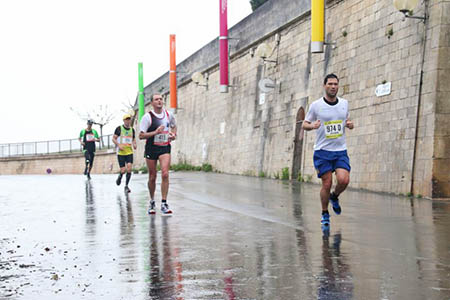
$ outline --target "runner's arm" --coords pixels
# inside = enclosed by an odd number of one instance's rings
[[[304,130],[309,131],[314,129],[318,129],[320,126],[320,120],[317,120],[313,122],[310,122],[306,120],[304,120],[302,126]]]
[[[132,129],[133,133],[133,138],[132,142],[134,150],[135,149],[137,149],[137,145],[135,136],[135,132],[134,128]]]
[[[320,120],[317,120],[317,119],[315,111],[315,106],[313,102],[310,107],[305,118],[305,119],[302,124],[302,128],[307,131],[313,130],[314,129],[318,129],[320,126]]]
[[[119,147],[118,137],[119,137],[121,133],[121,129],[119,125],[115,130],[112,138],[113,143],[118,147]]]
[[[117,139],[118,137],[118,135],[114,134],[112,138],[113,143],[118,147],[119,147],[119,144]]]
[[[80,134],[78,139],[81,145],[84,146],[83,137],[84,134],[84,130],[82,130],[81,129]]]
[[[349,128],[351,131],[354,127],[354,123],[353,122],[349,117],[349,112],[347,112],[347,116],[346,120],[345,127]]]
[[[177,126],[176,122],[175,117],[171,112],[170,114],[170,133],[169,133],[171,140],[175,140],[177,135]]]
[[[171,140],[175,140],[177,135],[177,126],[172,126],[174,127],[171,127],[169,135]]]
[[[139,139],[147,139],[152,137],[164,131],[164,125],[162,125],[159,127],[154,131],[149,132],[145,132],[141,131],[139,134]]]
[[[95,139],[96,142],[100,142],[99,136],[97,131],[94,129],[93,130],[93,131]]]

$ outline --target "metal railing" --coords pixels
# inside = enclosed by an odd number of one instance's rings
[[[20,156],[25,156],[42,155],[60,153],[79,153],[82,151],[82,147],[78,139],[65,139],[63,140],[56,140],[32,142],[2,144],[0,144],[0,158]],[[100,137],[100,142],[95,142],[98,150],[114,148],[115,146],[112,140],[113,134]]]

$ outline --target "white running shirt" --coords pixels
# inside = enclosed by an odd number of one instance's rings
[[[349,115],[348,108],[348,101],[342,98],[338,98],[338,103],[334,105],[330,105],[326,103],[323,97],[312,103],[304,120],[310,122],[315,122],[316,120],[320,120],[321,124],[316,133],[316,139],[314,147],[314,150],[340,151],[347,150],[345,135],[345,125]]]

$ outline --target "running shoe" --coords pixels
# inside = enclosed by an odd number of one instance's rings
[[[122,175],[121,177],[120,174],[116,180],[116,184],[119,186],[121,183]]]
[[[337,215],[340,215],[341,213],[341,208],[339,202],[338,196],[333,192],[330,195],[330,200],[332,204],[333,210]]]
[[[152,215],[156,213],[155,206],[155,201],[150,201],[149,207],[148,210],[148,214]]]
[[[329,213],[323,213],[322,215],[321,222],[322,226],[326,226],[328,227],[330,223],[330,218]]]
[[[87,177],[90,181],[91,178],[90,173],[87,173]]]
[[[166,203],[162,203],[161,206],[161,213],[164,214],[172,214],[172,210],[170,210],[168,204]]]
[[[130,193],[131,191],[128,186],[125,186],[124,189],[125,193]]]

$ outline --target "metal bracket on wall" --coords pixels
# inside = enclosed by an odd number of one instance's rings
[[[329,42],[324,42],[324,45],[329,45],[333,48],[331,49],[336,49],[337,47],[337,42],[335,41],[327,41]]]

